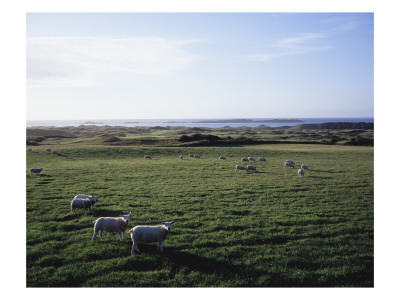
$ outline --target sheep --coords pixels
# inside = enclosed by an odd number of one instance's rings
[[[250,160],[253,161],[257,161],[252,157],[248,157],[249,162]]]
[[[51,152],[51,149],[47,148],[46,151]]]
[[[85,212],[89,209],[90,209],[92,204],[88,197],[84,199],[73,199],[71,202],[71,212],[72,212],[79,208],[83,208]]]
[[[236,165],[235,170],[235,171],[240,170],[246,170],[246,167],[242,165]]]
[[[31,174],[36,173],[40,176],[40,172],[44,169],[42,168],[30,168],[30,175],[33,175]]]
[[[290,161],[285,161],[284,166],[285,167],[289,167],[294,168],[294,164],[289,162]]]
[[[88,199],[90,201],[91,205],[90,204],[90,209],[93,210],[94,205],[98,200],[98,196],[87,195],[79,194],[75,196],[73,200],[79,199],[81,200]]]
[[[302,164],[301,167],[303,169],[308,169],[308,165],[304,164]]]
[[[255,166],[251,165],[247,165],[249,166],[246,166],[246,171],[253,171],[258,172],[258,171]]]
[[[267,161],[264,157],[260,157],[259,160],[260,161],[265,161],[266,162]]]
[[[291,160],[287,160],[284,162],[289,162],[291,164],[295,165],[295,163]]]
[[[190,152],[189,157],[194,157],[194,154],[191,154]]]
[[[303,177],[304,175],[304,169],[299,169],[298,172],[299,177]]]
[[[131,213],[131,211],[129,214],[125,215],[121,215],[118,217],[101,217],[93,221],[94,225],[94,233],[92,239],[93,242],[98,233],[101,239],[102,239],[102,233],[103,231],[110,232],[116,232],[119,234],[120,240],[121,241],[125,239],[125,231],[127,228],[128,222],[130,221]]]
[[[56,151],[52,150],[51,153],[54,154],[58,154]]]
[[[139,242],[147,243],[151,243],[158,242],[158,249],[163,253],[163,242],[167,237],[172,227],[173,221],[169,222],[163,222],[158,226],[150,226],[140,225],[136,226],[130,230],[129,230],[133,244],[132,247],[131,255],[133,255],[135,250],[139,251],[137,244]]]
[[[30,148],[27,150],[30,152],[32,152],[32,149]]]
[[[144,158],[147,159],[151,159],[153,158],[149,155],[145,155]]]
[[[199,158],[201,157],[197,154],[195,154],[194,156],[195,158]]]
[[[181,155],[178,157],[181,159],[183,159],[183,156]]]
[[[227,160],[226,159],[226,157],[224,156],[220,156],[219,159]]]
[[[241,159],[242,162],[247,161],[249,161],[249,159],[244,157],[242,158]]]

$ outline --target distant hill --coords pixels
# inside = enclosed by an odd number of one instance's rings
[[[196,122],[194,123],[300,123],[304,122],[302,120],[292,119],[268,119],[262,120],[242,119],[228,119],[226,120],[204,120]]]
[[[369,123],[363,122],[327,122],[329,123],[308,124],[303,124],[295,125],[290,128],[295,129],[356,129],[373,130],[374,128],[374,123],[370,122]]]

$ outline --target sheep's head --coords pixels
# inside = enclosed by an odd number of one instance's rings
[[[131,211],[129,214],[125,215],[120,215],[120,217],[123,217],[125,221],[125,222],[129,222],[130,221],[131,213]]]
[[[167,230],[170,231],[172,227],[172,224],[175,222],[172,221],[170,222],[163,222],[160,224],[164,225],[164,228],[165,226]]]

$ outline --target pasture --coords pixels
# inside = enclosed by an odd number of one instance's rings
[[[264,145],[232,147],[166,147],[71,144],[51,146],[62,156],[53,155],[45,151],[47,145],[31,146],[32,151],[26,153],[26,267],[28,287],[343,287],[373,287],[374,280],[374,184],[373,147],[330,145]],[[124,241],[120,241],[117,233],[105,233],[103,240],[97,239],[92,242],[94,220],[102,216],[116,216],[133,212],[128,229],[140,224],[157,225],[164,221],[174,221],[172,231],[164,243],[164,251],[161,255],[156,249],[158,244],[140,244],[141,254],[130,255],[132,243],[127,230]],[[71,212],[70,203],[73,197],[80,193],[100,196],[94,210]],[[266,157],[267,162],[251,162],[260,172],[235,171],[235,165],[241,164],[240,157]],[[309,167],[302,179],[297,174],[298,167],[305,162]],[[283,167],[286,158],[296,162],[296,168],[292,169]],[[41,176],[28,174],[31,167],[43,169]],[[189,158],[188,153],[200,154],[200,159]],[[221,155],[227,156],[227,160],[218,160]],[[144,155],[151,155],[153,159],[144,159]]]

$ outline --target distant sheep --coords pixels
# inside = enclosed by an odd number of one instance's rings
[[[98,233],[101,239],[102,239],[102,235],[103,231],[110,232],[117,232],[119,235],[121,241],[125,239],[125,232],[127,228],[128,222],[130,221],[131,213],[131,211],[129,214],[125,215],[121,215],[118,217],[101,217],[94,221],[94,233],[92,239],[93,242]]]
[[[305,172],[304,173],[304,169],[299,169],[298,172],[299,177],[303,177]]]
[[[264,157],[260,157],[259,160],[259,161],[263,161],[266,162],[267,161]]]
[[[288,161],[285,161],[284,166],[285,167],[289,167],[294,168],[294,164]]]
[[[147,159],[151,159],[153,158],[149,155],[145,155],[144,158]]]
[[[247,161],[249,161],[249,159],[244,157],[242,158],[241,159],[242,162]]]
[[[183,159],[183,156],[181,155],[178,157],[181,159]]]
[[[248,157],[249,162],[250,160],[253,161],[257,161],[252,157]]]
[[[304,164],[302,164],[301,167],[303,169],[308,169],[308,165]]]
[[[92,204],[88,197],[84,199],[73,199],[71,202],[71,212],[75,211],[77,209],[84,209],[85,212],[91,208]]]
[[[194,156],[195,158],[199,158],[201,157],[197,154],[195,154]]]
[[[251,165],[247,165],[249,166],[246,166],[246,171],[253,171],[258,172],[258,171],[255,166]]]
[[[34,173],[38,174],[40,177],[40,174],[43,169],[44,168],[30,168],[30,175],[32,175]]]
[[[240,170],[246,170],[246,167],[242,165],[236,165],[235,170],[235,171]]]
[[[28,151],[31,152],[32,150],[33,149],[29,148]]]
[[[51,153],[54,154],[58,154],[56,151],[52,150]]]
[[[51,152],[51,149],[47,148],[46,151]]]
[[[73,200],[78,200],[76,199],[83,200],[88,199],[90,202],[90,209],[92,210],[94,206],[94,205],[98,200],[98,196],[87,195],[81,194],[79,194],[75,196]]]
[[[291,160],[287,160],[284,162],[287,162],[294,165],[296,164]]]
[[[140,225],[136,226],[130,230],[129,230],[133,244],[132,247],[131,255],[133,255],[135,251],[139,252],[138,243],[139,242],[147,243],[151,243],[158,242],[158,249],[163,253],[163,242],[167,237],[172,227],[173,221],[169,222],[163,222],[158,226],[148,226]]]
[[[190,152],[189,157],[195,157],[195,155],[191,153]]]
[[[226,157],[224,156],[220,156],[219,159],[226,160]]]

